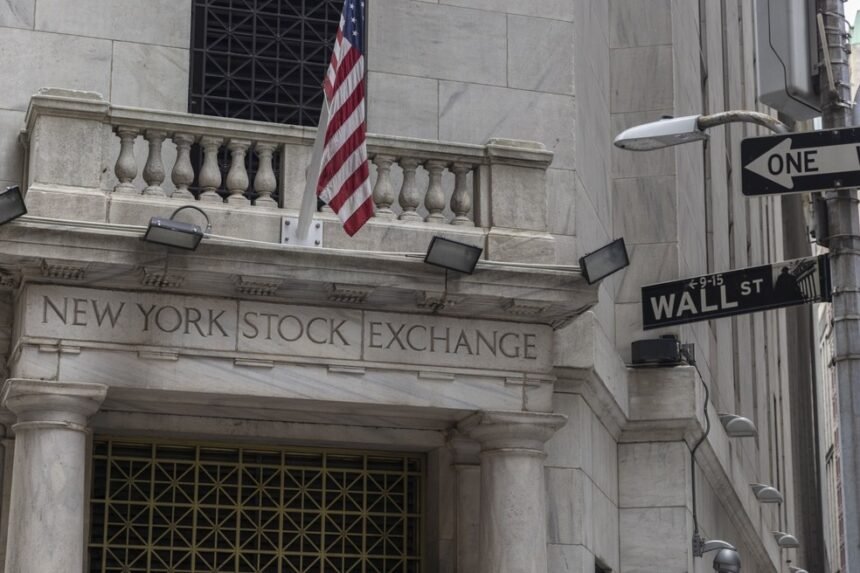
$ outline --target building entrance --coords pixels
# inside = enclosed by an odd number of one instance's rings
[[[207,444],[96,438],[93,445],[90,510],[89,572],[94,573],[194,573],[203,572],[264,573],[421,572],[424,459],[421,455],[294,448],[242,447]]]

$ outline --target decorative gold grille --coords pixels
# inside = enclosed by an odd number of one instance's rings
[[[260,448],[106,439],[94,439],[93,460],[89,557],[91,573],[254,573],[421,572],[423,458],[414,455],[344,451]]]

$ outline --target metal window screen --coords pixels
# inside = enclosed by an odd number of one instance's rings
[[[321,84],[329,61],[342,8],[342,0],[193,0],[189,111],[206,115],[300,125],[317,126],[323,98]]]
[[[89,571],[93,573],[170,573],[215,572],[252,573],[421,572],[421,534],[424,463],[422,456],[388,453],[243,447],[96,438],[93,447]]]

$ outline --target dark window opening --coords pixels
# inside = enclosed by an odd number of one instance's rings
[[[342,7],[342,0],[193,0],[189,100],[189,112],[212,116],[316,127],[323,100],[322,81],[330,59]],[[222,147],[218,163],[223,177],[219,195],[227,197],[225,182],[230,163],[230,152]],[[254,201],[253,179],[256,173],[256,155],[252,152],[247,155],[246,164],[250,184],[246,197]],[[203,159],[201,147],[196,145],[192,147],[191,159],[195,174],[199,174]],[[276,179],[280,181],[280,155],[276,152],[272,158]],[[198,197],[200,190],[196,180],[190,190]],[[277,189],[272,197],[279,202]]]

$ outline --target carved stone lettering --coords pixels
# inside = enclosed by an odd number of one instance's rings
[[[499,369],[545,371],[551,368],[551,330],[549,326],[493,321],[453,319],[435,316],[413,315],[367,312],[365,316],[365,359],[372,361],[487,369]]]
[[[513,371],[545,372],[551,368],[551,328],[543,325],[419,315],[406,315],[334,308],[310,307],[147,292],[105,291],[93,289],[32,285],[25,289],[25,315],[21,335],[28,337],[90,342],[103,344],[166,348],[173,352],[194,349],[237,352],[268,356],[267,360],[286,358],[330,359],[411,365]]]
[[[351,360],[361,360],[362,336],[361,332],[362,312],[358,311],[330,308],[307,307],[243,301],[239,303],[239,318],[237,351],[292,356],[305,356]]]

